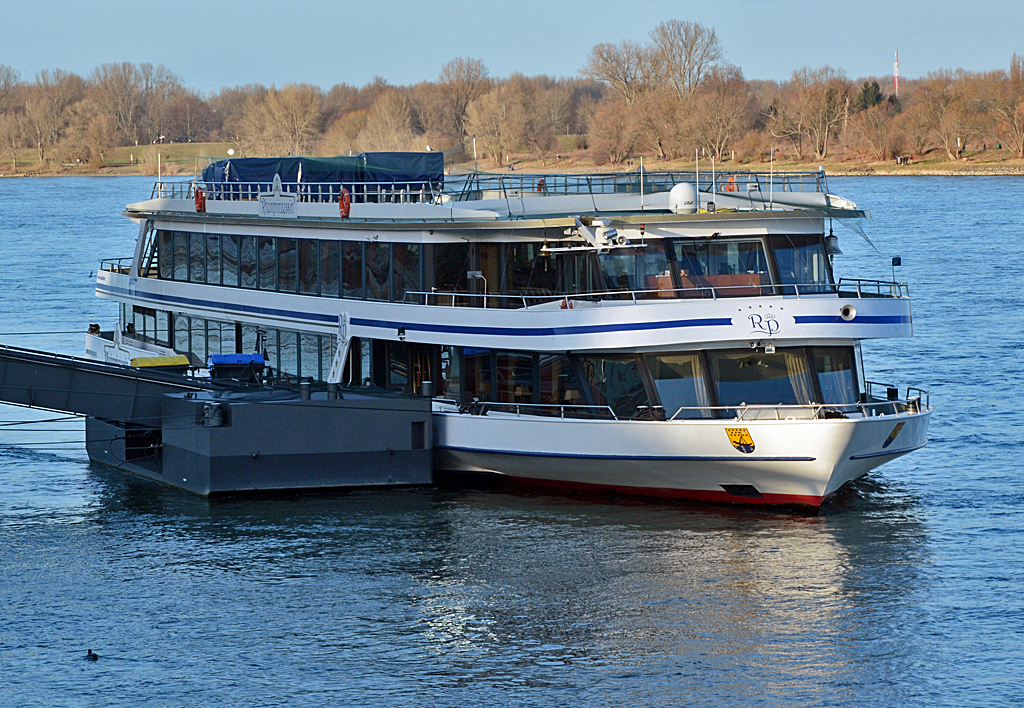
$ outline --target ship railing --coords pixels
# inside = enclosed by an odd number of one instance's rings
[[[494,402],[474,402],[474,403],[460,405],[460,411],[477,415],[485,415],[489,412],[497,412],[520,416],[524,415],[566,418],[619,420],[619,418],[611,407],[604,405],[512,403]]]
[[[100,265],[100,270],[110,272],[127,275],[130,274],[131,268],[133,261],[133,257],[122,257],[120,258],[114,258],[102,259]]]
[[[904,298],[910,298],[909,285],[904,282],[900,282],[855,278],[841,278],[836,286],[840,297],[873,298],[881,297]]]
[[[839,283],[781,284],[752,284],[725,286],[704,285],[680,288],[668,288],[637,290],[608,290],[553,294],[525,294],[477,293],[442,291],[405,291],[402,304],[413,304],[448,307],[476,307],[510,309],[520,309],[552,302],[560,302],[563,309],[571,308],[581,301],[628,301],[635,305],[645,302],[670,299],[710,299],[788,295],[794,295],[798,298],[813,295],[836,295],[854,297],[885,297],[902,298],[909,297],[909,289],[905,283],[887,283],[883,281],[858,280],[858,286],[852,293],[842,288],[854,281],[844,280]],[[860,288],[859,283],[868,284],[877,289],[877,294],[868,288]]]
[[[281,182],[281,194],[295,194],[300,203],[338,203],[343,190],[347,190],[352,203],[432,203],[440,200],[443,184],[439,181],[410,181],[402,182],[389,181],[381,182]],[[273,181],[259,182],[212,182],[194,181],[155,182],[150,198],[194,200],[197,188],[202,188],[206,201],[257,201],[261,195],[273,194],[274,186]]]
[[[450,180],[454,200],[461,201],[485,198],[516,198],[522,196],[557,196],[594,194],[652,194],[670,191],[678,183],[691,183],[703,193],[748,192],[807,192],[828,193],[824,171],[795,171],[791,172],[716,170],[654,170],[642,171],[582,174],[474,173]]]
[[[898,400],[870,399],[856,404],[834,404],[754,405],[742,404],[738,406],[686,406],[678,408],[668,420],[713,419],[734,419],[740,421],[763,420],[793,420],[844,419],[852,416],[867,418],[887,416],[914,415],[931,409],[929,392],[910,387],[906,398]]]

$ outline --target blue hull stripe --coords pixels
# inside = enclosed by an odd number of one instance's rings
[[[393,330],[403,327],[408,331],[415,331],[481,335],[520,336],[548,336],[653,330],[689,327],[716,326],[731,326],[732,318],[708,318],[638,323],[628,323],[604,325],[588,325],[560,327],[511,328],[430,324],[420,324],[361,318],[351,318],[352,325]],[[97,284],[97,290],[111,294],[138,297],[177,305],[210,308],[249,314],[290,318],[332,324],[337,323],[337,316],[213,301],[150,293],[136,293],[132,296],[126,288]]]
[[[719,456],[657,456],[635,455],[607,455],[556,453],[521,451],[511,451],[435,445],[435,449],[442,449],[473,453],[558,458],[588,460],[666,461],[671,462],[681,461],[720,462],[813,462],[817,458],[811,457],[779,457]]]
[[[837,315],[811,315],[799,316],[794,316],[795,324],[905,324],[911,322],[911,318],[905,315],[877,316],[872,316],[858,315],[852,320],[848,321]]]

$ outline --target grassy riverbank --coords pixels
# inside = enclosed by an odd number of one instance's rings
[[[41,167],[34,151],[26,150],[19,154],[17,171],[13,170],[9,157],[0,163],[0,177],[77,175],[84,176],[127,175],[162,175],[183,178],[198,173],[212,160],[226,159],[233,144],[224,142],[147,145],[115,148],[102,166],[78,163],[46,163]],[[933,151],[902,166],[892,161],[882,162],[844,158],[821,161],[782,159],[773,163],[776,171],[816,171],[820,164],[829,175],[882,176],[925,175],[956,176],[999,175],[1024,175],[1024,162],[1005,151],[988,150],[966,154],[963,160],[951,161],[941,151]],[[597,164],[588,150],[572,148],[543,160],[520,154],[510,155],[515,171],[534,173],[576,172],[581,173],[627,171],[639,169],[639,157],[618,165]],[[651,170],[691,170],[695,168],[694,160],[661,160],[653,156],[644,156],[644,167]],[[768,171],[771,166],[766,162],[728,160],[715,166],[722,170]],[[479,162],[480,171],[507,172],[508,166],[498,168],[489,160]],[[473,161],[456,164],[453,172],[461,173],[473,171]],[[708,159],[700,162],[701,171],[710,171],[712,162]]]

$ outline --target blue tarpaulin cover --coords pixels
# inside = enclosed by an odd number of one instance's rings
[[[210,189],[226,183],[272,183],[275,174],[279,175],[282,183],[360,183],[373,182],[394,184],[394,188],[408,188],[409,183],[444,182],[444,158],[442,152],[371,152],[351,157],[343,156],[324,158],[303,157],[245,158],[222,160],[208,165],[203,172],[203,179]]]

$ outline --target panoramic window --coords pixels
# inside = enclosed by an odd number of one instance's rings
[[[711,364],[711,371],[719,403],[723,406],[736,406],[744,403],[749,404],[791,405],[812,403],[813,399],[813,384],[804,348],[778,349],[774,355],[750,350],[710,350],[708,354]]]
[[[339,241],[321,241],[319,245],[320,273],[319,271],[321,294],[325,296],[337,297],[339,293]]]
[[[632,356],[617,358],[603,358],[580,356],[578,360],[583,374],[583,385],[589,388],[594,405],[610,407],[619,418],[635,418],[651,405],[646,392],[636,359]]]
[[[512,294],[535,295],[549,295],[555,292],[557,285],[557,271],[554,258],[539,254],[542,244],[534,243],[513,243],[508,245],[506,256],[506,291]],[[521,304],[512,303],[516,307]]]
[[[676,255],[684,297],[710,297],[712,290],[719,297],[748,297],[762,294],[762,286],[770,285],[771,279],[766,256],[761,239],[730,240],[688,239],[675,242]]]
[[[586,404],[576,372],[571,360],[566,355],[557,355],[541,354],[540,359],[540,402],[544,404],[573,406]],[[579,412],[569,409],[569,413],[574,414]]]
[[[222,282],[226,286],[239,287],[239,272],[238,268],[239,250],[238,237],[233,235],[224,235],[222,238]]]
[[[496,355],[496,368],[498,392],[497,400],[506,403],[532,403],[534,386],[533,356],[529,354],[503,353]]]
[[[278,289],[283,292],[295,293],[297,286],[297,257],[296,240],[289,238],[278,238]]]
[[[174,275],[174,263],[173,232],[163,230],[158,232],[158,258],[159,276],[163,279],[173,279]]]
[[[366,268],[366,295],[367,299],[388,301],[390,297],[390,243],[367,243],[365,248]]]
[[[262,290],[275,290],[277,286],[277,269],[276,246],[275,239],[270,237],[258,237],[258,250],[259,288]]]
[[[207,234],[206,239],[206,258],[207,270],[205,282],[211,284],[221,284],[221,237],[216,234]]]
[[[299,293],[310,295],[317,295],[319,291],[318,262],[318,241],[311,239],[298,239],[298,255]]]
[[[700,354],[696,352],[688,353],[647,355],[647,361],[666,416],[680,418],[692,418],[713,417],[712,411],[706,408],[711,405]]]
[[[403,302],[405,293],[411,291],[421,291],[420,282],[420,252],[418,244],[393,244],[392,249],[393,272],[392,281],[394,291],[391,300],[397,302]]]
[[[342,243],[342,271],[343,287],[342,296],[348,298],[356,298],[360,299],[364,297],[363,247],[364,243],[347,241]]]
[[[801,294],[831,292],[832,277],[821,236],[815,235],[784,235],[772,237],[772,243],[781,283],[790,287],[782,287],[783,294],[795,294],[798,288]]]
[[[204,283],[206,266],[205,263],[205,255],[206,247],[204,234],[198,233],[191,233],[189,236],[189,281],[195,283]]]
[[[857,402],[858,394],[854,371],[854,362],[853,351],[851,347],[813,347],[812,354],[822,394],[824,404],[852,404]]]
[[[256,238],[251,236],[241,236],[240,253],[240,262],[241,288],[255,289],[257,285],[257,249]]]

